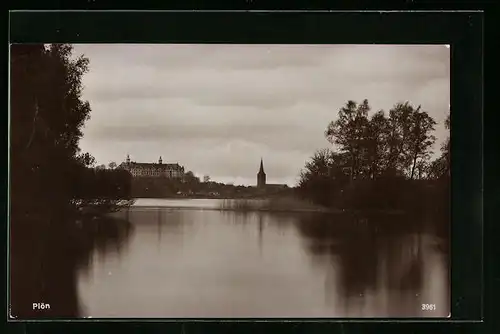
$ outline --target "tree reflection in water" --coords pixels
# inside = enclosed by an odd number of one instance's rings
[[[270,228],[279,233],[289,233],[291,229],[296,230],[313,265],[319,269],[318,275],[325,275],[325,303],[335,310],[332,316],[377,317],[407,317],[422,316],[421,303],[428,303],[432,301],[421,299],[424,294],[432,298],[434,278],[443,279],[444,287],[449,286],[448,276],[440,270],[448,271],[448,255],[449,237],[446,233],[445,222],[434,216],[435,221],[404,215],[376,215],[360,217],[350,214],[290,213],[256,212],[239,212],[235,211],[222,213],[234,217],[233,222],[255,229],[258,236],[259,249],[263,247],[266,229]],[[447,291],[439,291],[439,300],[446,304]],[[449,305],[440,305],[441,309],[439,316],[446,316]],[[440,268],[436,270],[436,263]]]
[[[423,241],[429,236],[420,222],[404,216],[378,216],[362,218],[351,215],[309,215],[301,217],[296,225],[305,240],[306,248],[313,257],[326,258],[329,263],[326,282],[327,300],[334,302],[335,296],[343,301],[344,312],[349,313],[351,308],[367,302],[368,296],[386,300],[387,310],[381,310],[382,313],[388,313],[392,316],[416,316],[420,306],[418,297],[423,287],[424,263]],[[375,304],[381,304],[378,299]],[[355,310],[357,316],[362,316]]]
[[[33,318],[72,318],[79,317],[81,313],[77,290],[77,278],[79,270],[87,270],[91,264],[93,252],[103,255],[111,251],[122,252],[133,230],[132,225],[126,220],[115,217],[92,218],[77,220],[65,217],[61,214],[56,217],[17,217],[13,215],[11,220],[10,267],[10,314],[12,318],[20,319]],[[39,310],[33,310],[33,303],[48,303],[51,309]]]

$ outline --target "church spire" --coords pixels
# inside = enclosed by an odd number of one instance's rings
[[[266,184],[266,175],[264,171],[263,163],[263,159],[261,157],[260,167],[259,171],[257,175],[257,187],[262,188],[260,187],[264,187]]]

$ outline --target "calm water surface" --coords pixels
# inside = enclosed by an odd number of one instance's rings
[[[302,214],[243,213],[213,210],[219,208],[220,200],[178,200],[138,199],[133,208],[116,214],[131,223],[130,232],[124,233],[116,247],[94,251],[89,265],[78,272],[77,289],[82,316],[105,317],[368,317],[445,317],[450,313],[447,245],[446,240],[406,222],[404,218],[353,219],[341,216]],[[436,305],[436,311],[422,311],[422,303]]]

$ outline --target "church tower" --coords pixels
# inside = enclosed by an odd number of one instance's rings
[[[160,155],[158,163],[161,165],[162,163],[162,159]]]
[[[257,175],[257,187],[261,188],[265,186],[266,184],[266,175],[264,171],[263,162],[262,158],[261,157],[260,167],[259,171]]]
[[[127,154],[126,163],[129,164],[130,164],[130,158],[129,154]]]

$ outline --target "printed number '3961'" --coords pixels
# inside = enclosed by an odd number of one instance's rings
[[[436,310],[436,305],[434,304],[422,304],[422,310],[427,311],[432,311]]]

